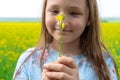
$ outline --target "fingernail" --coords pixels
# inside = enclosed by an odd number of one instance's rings
[[[49,64],[44,64],[44,67],[48,67]]]

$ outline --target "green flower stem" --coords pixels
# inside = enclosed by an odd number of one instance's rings
[[[60,25],[60,39],[58,43],[59,44],[58,48],[59,46],[59,58],[62,54],[62,30],[65,26],[64,23],[61,22],[63,21],[65,17],[62,13],[61,15],[56,16],[56,18]]]
[[[62,22],[60,22],[60,34],[59,47],[59,58],[62,54]]]

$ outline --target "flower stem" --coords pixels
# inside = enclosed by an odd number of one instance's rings
[[[60,21],[60,34],[59,47],[59,58],[62,54],[62,23]]]

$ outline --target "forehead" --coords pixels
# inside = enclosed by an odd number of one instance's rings
[[[72,7],[70,6],[75,7],[86,8],[86,0],[47,0],[47,5],[48,7],[53,6],[66,7]]]

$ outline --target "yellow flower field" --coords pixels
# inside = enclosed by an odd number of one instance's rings
[[[15,67],[17,60],[21,53],[22,53],[27,49],[31,47],[34,47],[37,43],[40,36],[40,25],[42,25],[38,22],[0,22],[0,80],[11,80]],[[102,28],[101,26],[102,33],[101,31],[102,37],[102,39],[106,46],[110,52],[114,57],[114,58],[117,63],[117,67],[120,73],[120,23],[101,23]]]

